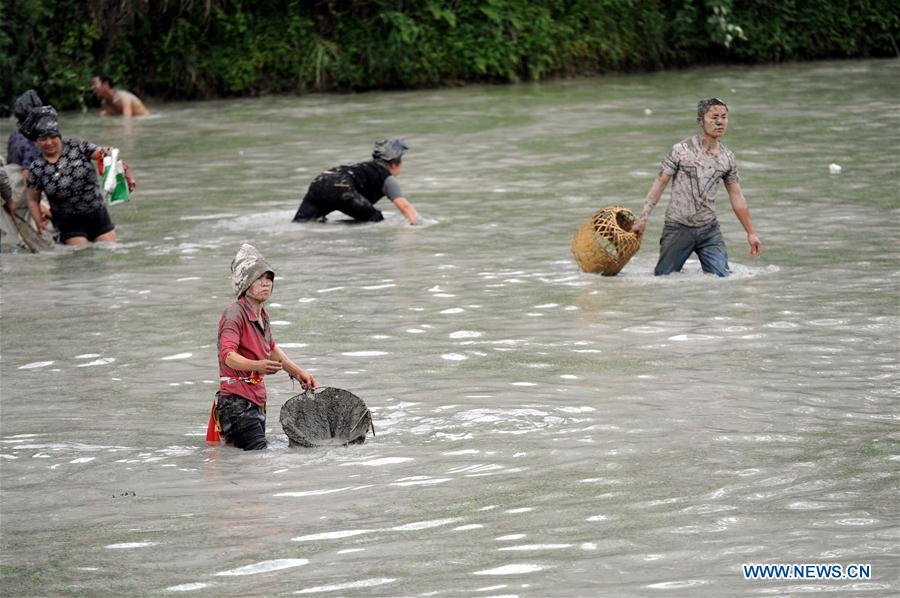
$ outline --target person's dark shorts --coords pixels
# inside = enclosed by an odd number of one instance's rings
[[[258,450],[268,448],[265,433],[266,417],[265,410],[259,406],[244,398],[236,395],[217,394],[216,406],[217,410],[217,418],[221,427],[221,434],[237,448],[245,450]]]
[[[98,237],[115,229],[105,206],[100,206],[96,211],[84,214],[53,215],[53,223],[60,234],[60,242],[64,242],[69,239],[77,237],[84,237],[93,242]]]
[[[293,222],[325,221],[326,215],[333,211],[339,211],[360,222],[378,222],[384,219],[382,212],[375,208],[373,204],[356,190],[351,179],[337,175],[323,173],[312,182],[294,217]]]

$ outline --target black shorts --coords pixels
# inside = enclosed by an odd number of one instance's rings
[[[339,211],[360,222],[378,222],[384,219],[382,212],[375,208],[372,202],[360,194],[358,190],[354,188],[352,180],[346,177],[322,174],[318,176],[310,186],[295,215],[293,222],[304,222],[314,220],[324,221],[325,216],[333,211]]]
[[[263,408],[242,397],[217,393],[217,416],[223,437],[237,448],[245,450],[258,450],[268,448],[265,434],[266,420],[266,414]]]
[[[53,215],[53,224],[60,233],[60,241],[64,243],[68,239],[76,237],[85,237],[92,242],[98,237],[114,230],[115,226],[112,222],[105,206],[101,206],[96,210],[85,214]]]

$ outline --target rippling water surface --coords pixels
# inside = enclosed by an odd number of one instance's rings
[[[662,596],[780,595],[825,592],[881,596],[898,594],[898,236],[898,60],[702,70],[524,85],[339,96],[285,97],[157,106],[153,117],[129,123],[64,113],[62,133],[119,146],[139,180],[132,202],[110,208],[121,242],[117,247],[2,256],[2,434],[2,581],[6,596],[97,595]],[[216,379],[216,325],[229,299],[228,265],[241,242],[255,243],[278,271],[270,312],[279,344],[324,385],[347,388],[367,400],[378,435],[360,447],[289,450],[276,414],[296,391],[284,374],[270,378],[269,451],[251,454],[204,444],[204,432]],[[654,212],[643,248],[617,278],[581,274],[570,255],[570,236],[595,209],[618,202],[638,211],[667,148],[694,131],[693,110],[699,96],[725,97],[733,116],[726,142],[735,151],[764,253],[754,261],[722,191],[719,213],[735,275],[724,280],[702,275],[695,260],[679,276],[652,277],[665,205]],[[391,206],[378,226],[298,225],[289,222],[310,178],[327,166],[365,159],[374,139],[398,135],[410,144],[400,181],[424,222],[411,228]],[[745,581],[741,563],[871,563],[872,579]]]

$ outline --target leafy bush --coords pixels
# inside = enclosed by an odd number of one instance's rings
[[[96,102],[89,90],[90,75],[104,71],[124,87],[152,97],[186,99],[291,92],[357,90],[542,79],[600,72],[657,69],[703,63],[730,62],[752,63],[807,59],[896,56],[900,17],[892,0],[745,0],[423,0],[324,0],[312,3],[295,0],[226,0],[149,2],[142,0],[19,0],[0,3],[0,112],[8,112],[16,96],[31,86],[60,109],[78,108]]]

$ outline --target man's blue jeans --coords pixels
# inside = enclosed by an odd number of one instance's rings
[[[675,223],[665,222],[660,242],[660,257],[655,269],[655,276],[667,275],[674,271],[680,271],[691,253],[696,252],[704,272],[711,273],[724,277],[729,275],[728,259],[725,245],[718,223],[715,219],[710,222],[699,227],[692,227]]]

